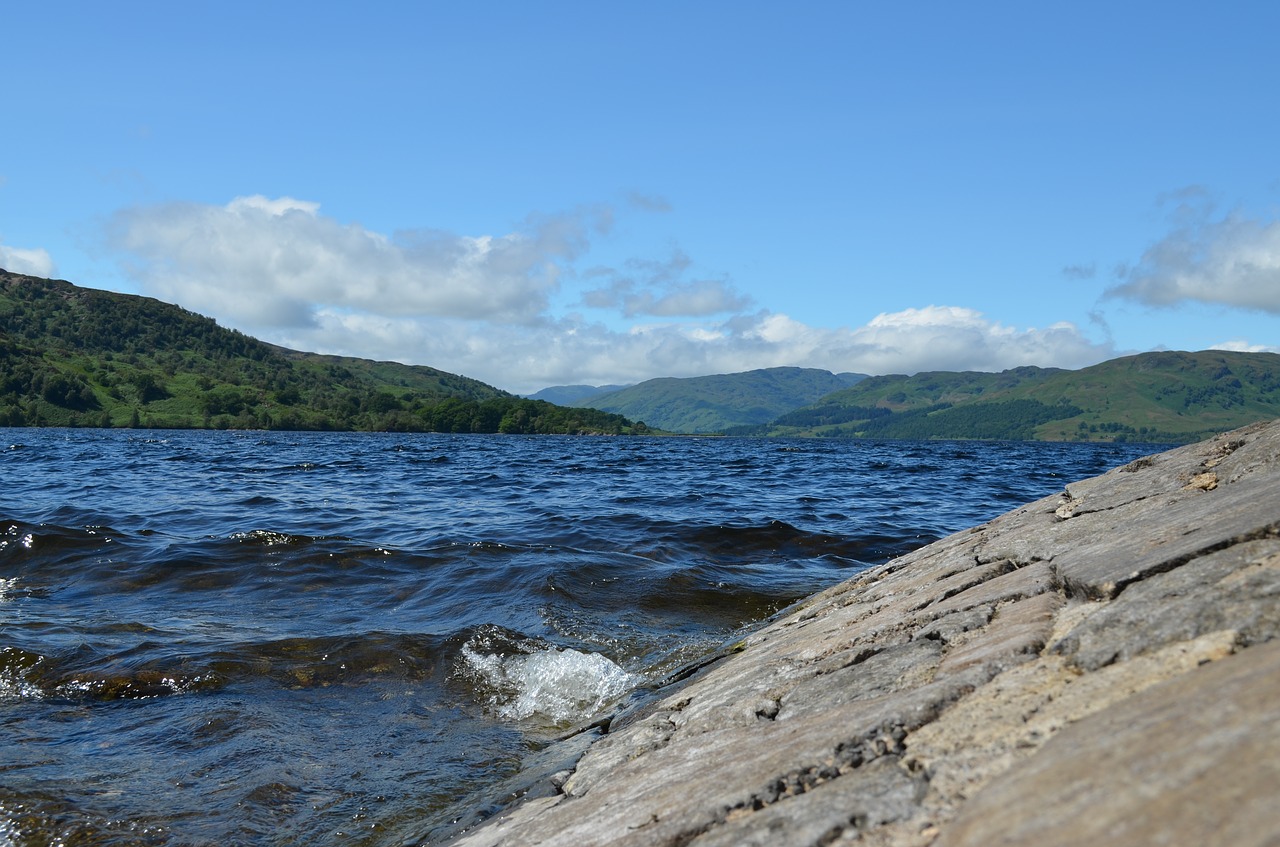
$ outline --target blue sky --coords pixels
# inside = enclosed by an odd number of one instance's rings
[[[265,340],[307,350],[431,365],[525,394],[553,384],[616,383],[791,365],[870,373],[1000,369],[1026,364],[1074,368],[1148,349],[1280,350],[1280,50],[1280,3],[565,3],[49,3],[4,10],[6,127],[0,138],[0,267],[174,302]]]

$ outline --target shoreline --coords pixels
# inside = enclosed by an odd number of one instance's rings
[[[1280,790],[1280,492],[1280,421],[1258,424],[1132,462],[860,574],[797,604],[747,638],[732,652],[628,711],[547,749],[518,790],[524,799],[447,843],[471,847],[525,845],[881,845],[885,846],[1122,843],[1275,843],[1280,823],[1270,804]]]

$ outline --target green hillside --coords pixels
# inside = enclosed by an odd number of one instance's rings
[[[577,384],[575,385],[564,385],[547,387],[531,395],[527,395],[530,399],[543,400],[559,405],[574,406],[587,406],[589,399],[626,388],[628,385],[610,385],[596,386]]]
[[[790,367],[778,367],[731,374],[686,378],[656,378],[627,388],[578,401],[574,404],[617,413],[666,431],[682,433],[719,433],[731,427],[767,423],[785,412],[815,401],[830,393],[854,384],[865,377],[859,374],[833,374],[826,370]]]
[[[1023,367],[998,373],[940,372],[870,377],[799,368],[777,368],[685,379],[656,379],[577,402],[573,408],[513,396],[478,381],[426,367],[298,352],[263,343],[204,317],[154,299],[95,290],[0,270],[0,426],[91,426],[181,428],[249,428],[541,433],[626,433],[650,431],[644,424],[671,432],[860,438],[954,438],[1190,442],[1258,420],[1280,417],[1280,354],[1213,351],[1149,353],[1116,359],[1076,371]]]
[[[69,283],[0,271],[0,426],[93,426],[106,427],[328,429],[465,432],[616,433],[633,431],[630,422],[618,415],[521,399],[479,381],[426,367],[304,353],[273,346],[217,325],[213,320],[153,299],[78,287]]]
[[[1120,358],[1076,371],[1022,367],[998,373],[940,372],[874,377],[779,417],[768,426],[736,430],[739,434],[879,438],[974,438],[1019,440],[1191,442],[1256,421],[1280,417],[1280,354],[1206,351],[1197,353],[1158,352]]]

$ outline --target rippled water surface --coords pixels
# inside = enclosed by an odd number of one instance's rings
[[[874,564],[1157,449],[1151,446],[275,433],[0,430],[0,845],[412,844],[437,841],[502,799],[498,785],[554,739],[708,653],[785,605]]]

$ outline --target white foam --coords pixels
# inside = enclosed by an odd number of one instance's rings
[[[43,692],[40,687],[27,680],[22,670],[11,667],[0,668],[0,701],[23,700],[36,700],[43,698]]]
[[[18,826],[16,813],[12,813],[4,804],[0,802],[0,847],[18,847],[18,837],[22,834]],[[19,814],[21,809],[17,810]]]
[[[636,686],[642,679],[600,654],[553,648],[505,656],[479,652],[468,642],[461,651],[462,658],[481,688],[490,692],[489,705],[505,720],[522,720],[533,718],[548,719],[555,723],[567,723],[592,716]]]

